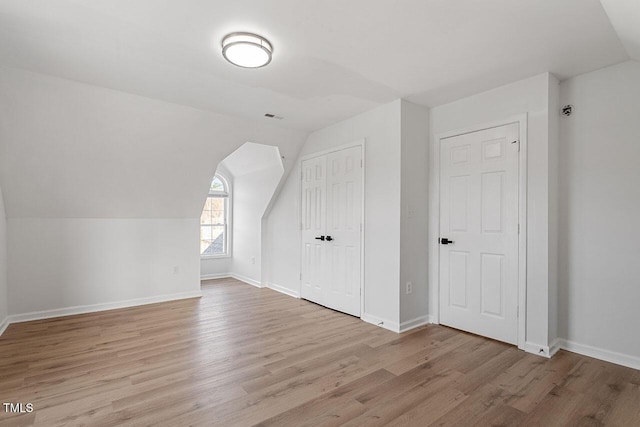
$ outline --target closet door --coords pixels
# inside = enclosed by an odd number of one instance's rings
[[[356,316],[361,315],[361,249],[363,184],[362,175],[362,146],[354,146],[302,161],[301,210],[302,246],[301,286],[301,297],[334,309]]]
[[[320,156],[302,162],[301,226],[302,234],[301,297],[324,305],[324,287],[326,267],[325,262],[326,194],[326,156]]]
[[[326,253],[327,288],[325,294],[325,302],[327,306],[352,315],[360,316],[361,249],[362,175],[361,163],[362,153],[361,147],[357,146],[336,152],[327,155],[327,187],[326,192],[327,204],[326,237],[325,247]]]
[[[445,139],[441,141],[440,185],[440,323],[470,332],[513,344],[517,344],[518,310],[518,265],[519,251],[518,201],[519,151],[518,144],[519,126],[514,124],[482,130]]]

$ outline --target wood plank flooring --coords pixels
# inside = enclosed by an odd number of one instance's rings
[[[640,372],[564,351],[551,360],[524,353],[511,346],[433,324],[399,335],[322,307],[230,279],[205,282],[201,298],[11,325],[0,339],[0,401],[33,404],[34,412],[23,414],[0,413],[0,426],[193,426],[382,426],[463,426],[467,425],[524,426],[640,426]]]

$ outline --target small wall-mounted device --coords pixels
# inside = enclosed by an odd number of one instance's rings
[[[571,116],[573,112],[573,105],[569,104],[562,107],[561,114],[565,116]]]
[[[285,117],[281,116],[271,113],[265,113],[264,115],[265,117],[274,119],[279,120],[283,120],[284,118]]]

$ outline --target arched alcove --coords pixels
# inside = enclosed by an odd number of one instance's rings
[[[227,222],[208,225],[202,224],[211,219],[212,214],[204,211],[201,219],[201,276],[203,280],[224,277],[233,277],[257,286],[262,286],[263,279],[262,275],[263,217],[271,202],[283,176],[284,169],[279,149],[274,146],[247,142],[221,161],[217,168],[212,184],[216,181],[216,177],[221,180],[223,188],[222,193],[218,188],[215,195],[226,198],[226,213],[218,212],[216,218],[227,218]],[[214,247],[205,244],[210,240],[213,245],[213,237],[217,237],[216,243],[226,243],[226,247],[217,245],[218,250],[215,254],[210,251],[203,252],[202,248],[208,249]],[[216,236],[202,234],[210,227],[218,227]],[[223,208],[224,203],[220,202],[217,207]],[[226,237],[222,234],[226,226]]]

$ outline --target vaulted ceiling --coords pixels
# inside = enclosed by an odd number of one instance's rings
[[[398,2],[383,0],[229,0],[0,0],[0,64],[7,65],[203,109],[264,121],[267,112],[286,117],[275,125],[308,131],[314,130],[401,97],[430,107],[548,70],[562,79],[629,59],[626,48],[635,52],[634,35],[640,26],[630,27],[623,46],[599,0],[405,0]],[[274,44],[274,59],[270,66],[256,70],[239,69],[225,62],[220,53],[220,41],[227,32],[254,31],[268,38]],[[619,2],[638,5],[637,0],[603,0],[604,5]],[[625,22],[624,11],[614,19]]]
[[[603,6],[620,39],[625,47],[630,57],[637,61],[640,61],[640,1],[636,0],[601,0]]]

